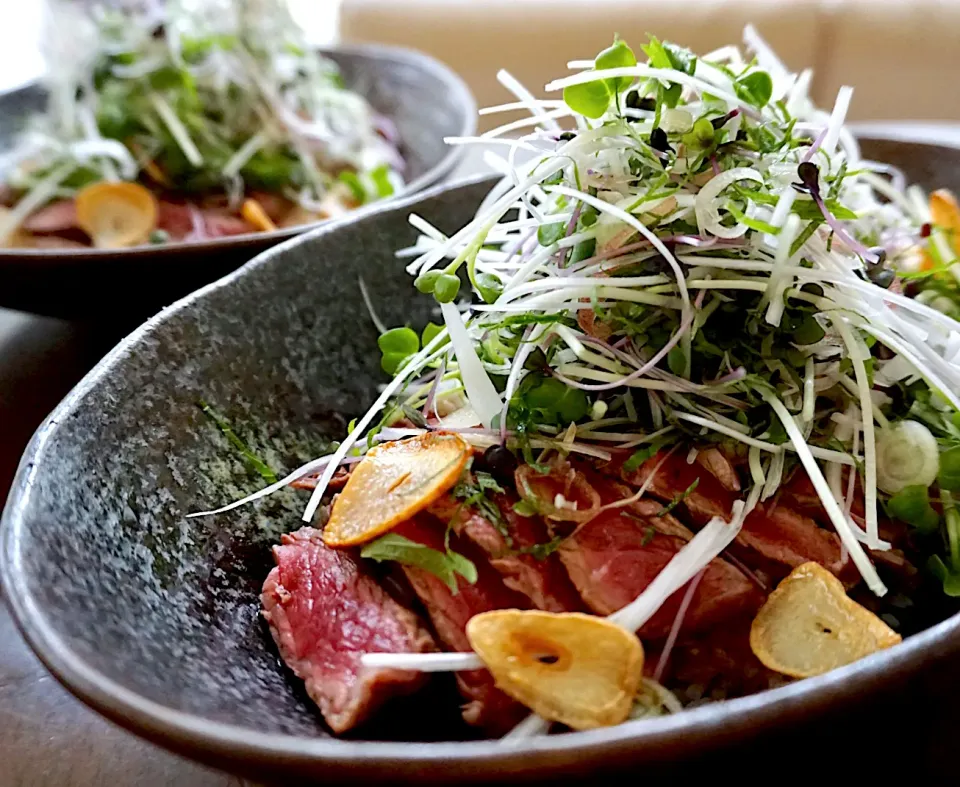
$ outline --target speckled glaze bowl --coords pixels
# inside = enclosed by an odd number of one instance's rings
[[[40,429],[26,454],[3,516],[2,577],[6,598],[25,637],[54,674],[75,694],[113,720],[170,748],[245,775],[286,784],[310,781],[388,784],[582,779],[617,770],[674,778],[693,763],[714,774],[762,740],[766,754],[790,757],[801,740],[827,739],[816,751],[817,763],[856,755],[859,732],[876,749],[876,719],[931,712],[946,690],[941,678],[924,687],[922,676],[939,674],[960,648],[960,616],[954,616],[897,646],[841,670],[755,696],[706,706],[672,717],[508,744],[495,741],[407,742],[448,736],[457,729],[455,701],[441,687],[396,709],[391,718],[346,741],[330,737],[299,686],[283,669],[258,615],[258,591],[271,563],[269,548],[283,532],[297,528],[306,494],[291,490],[222,516],[186,519],[186,513],[226,503],[263,485],[197,405],[208,401],[278,471],[292,469],[343,432],[346,419],[363,411],[382,382],[374,328],[362,304],[357,278],[362,276],[385,323],[422,325],[432,314],[431,302],[414,291],[393,251],[415,240],[406,216],[414,210],[448,233],[468,220],[491,181],[445,188],[324,227],[267,251],[242,269],[173,305],[127,338],[72,392]],[[960,186],[959,151],[900,145],[884,154],[919,175],[931,160],[940,161],[937,182]],[[805,723],[806,738],[770,730]]]
[[[253,234],[119,250],[85,249],[70,250],[0,249],[0,306],[68,318],[96,318],[104,312],[129,314],[134,320],[131,327],[178,298],[236,268],[266,248],[318,225],[312,224]],[[406,164],[404,194],[417,193],[446,179],[462,158],[464,148],[446,146],[444,137],[473,134],[476,126],[476,106],[470,91],[460,77],[443,64],[419,52],[374,44],[320,50],[339,65],[346,84],[366,98],[376,111],[394,121],[400,137],[400,150]],[[44,105],[43,95],[35,85],[0,94],[0,152],[7,148],[28,117]]]

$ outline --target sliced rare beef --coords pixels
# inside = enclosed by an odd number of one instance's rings
[[[672,682],[717,699],[746,695],[783,685],[788,679],[768,669],[759,661],[750,648],[749,635],[753,615],[745,615],[728,620],[724,625],[715,627],[703,634],[682,639],[669,655],[662,678]],[[659,654],[650,653],[644,669],[655,670],[659,662]],[[697,699],[695,694],[687,699]]]
[[[653,473],[648,488],[648,495],[666,501],[671,501],[685,494],[682,507],[689,513],[689,519],[693,524],[702,525],[715,516],[730,518],[732,503],[740,497],[730,492],[709,472],[699,465],[688,463],[685,457],[675,452],[668,455],[661,451],[632,471],[626,470],[621,463],[611,463],[609,470],[618,473],[624,481],[633,487],[641,487]]]
[[[534,607],[551,612],[585,611],[585,607],[556,554],[536,557],[528,551],[543,546],[550,541],[550,534],[540,518],[520,516],[513,508],[518,499],[513,493],[496,494],[494,500],[499,516],[499,527],[477,509],[463,504],[449,495],[442,497],[429,508],[430,512],[444,522],[449,522],[456,532],[476,545],[488,556],[490,564],[499,574],[507,587],[525,596]]]
[[[465,631],[467,623],[474,615],[496,609],[513,608],[530,608],[525,598],[509,589],[477,549],[473,548],[465,539],[453,537],[451,547],[474,562],[478,571],[477,581],[472,584],[460,578],[457,593],[453,593],[445,583],[433,574],[413,566],[403,566],[404,573],[426,609],[439,639],[450,650],[464,652],[472,651]],[[482,729],[491,735],[501,735],[508,731],[528,714],[527,710],[496,688],[489,672],[484,670],[457,673],[458,686],[466,701],[462,715],[466,722]],[[435,549],[443,550],[445,524],[438,519],[419,517],[401,524],[392,532]]]
[[[161,199],[158,203],[158,215],[157,226],[169,234],[172,240],[179,241],[183,240],[222,237],[256,232],[256,228],[241,217],[223,208],[198,207],[192,204]]]
[[[261,596],[264,615],[285,664],[304,681],[309,695],[319,707],[328,725],[338,734],[354,728],[391,697],[411,693],[424,683],[424,675],[410,671],[364,668],[360,662],[362,654],[372,652],[427,652],[437,649],[432,637],[414,613],[397,603],[363,568],[350,553],[326,547],[316,529],[306,528],[282,537],[281,545],[273,548],[276,565],[265,581]]]
[[[74,200],[57,200],[30,214],[21,224],[21,228],[29,232],[42,233],[55,233],[78,228],[77,215]]]
[[[697,451],[696,462],[710,473],[728,492],[741,492],[741,485],[737,471],[733,464],[723,451],[716,447],[711,447]]]
[[[868,550],[880,569],[886,569],[902,581],[916,581],[919,572],[917,568],[908,558],[905,550],[910,547],[910,527],[902,522],[886,518],[881,510],[878,525],[879,537],[892,545],[890,550]],[[788,506],[816,520],[824,527],[833,527],[808,476],[805,472],[796,472],[784,485],[778,498],[779,504]],[[851,517],[860,528],[866,529],[862,486],[858,477],[856,482],[851,509]],[[841,484],[846,487],[845,477]]]
[[[645,590],[659,573],[687,542],[682,538],[661,533],[656,528],[657,514],[663,507],[654,501],[648,501],[647,516],[613,510],[603,511],[561,544],[559,553],[572,581],[589,607],[597,614],[608,615],[630,603]],[[698,586],[683,623],[683,632],[703,630],[747,609],[754,611],[759,608],[762,598],[751,581],[735,567],[719,558],[711,562]],[[678,612],[683,593],[682,589],[672,595],[638,633],[641,639],[661,639],[667,636]]]
[[[641,518],[656,531],[666,535],[675,536],[687,542],[693,537],[693,532],[665,509],[664,505],[648,498],[642,498],[619,507],[619,512]],[[619,503],[634,496],[636,491],[612,478],[603,475],[584,465],[580,469],[588,481],[597,491],[603,506]]]
[[[736,541],[741,556],[752,565],[758,558],[764,569],[776,576],[785,576],[791,569],[808,561],[818,562],[845,580],[856,581],[856,571],[844,557],[840,540],[836,533],[821,527],[811,518],[790,507],[770,501],[757,506],[746,519]],[[712,474],[698,464],[689,464],[682,455],[666,455],[659,453],[632,472],[619,467],[621,477],[632,485],[641,486],[663,460],[648,488],[649,494],[664,501],[681,500],[690,522],[702,525],[715,516],[730,518],[733,502],[741,498],[740,493],[730,491]],[[613,463],[608,469],[613,470],[618,466]],[[696,487],[688,492],[696,481]]]

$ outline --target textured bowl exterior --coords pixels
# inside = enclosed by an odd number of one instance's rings
[[[139,322],[176,299],[240,266],[258,253],[281,241],[310,229],[317,224],[190,243],[183,242],[118,251],[92,249],[70,250],[0,249],[0,306],[62,317],[98,317],[104,311],[129,313]],[[422,53],[376,45],[321,50],[339,65],[346,84],[367,98],[376,111],[391,119],[398,128],[402,154],[407,165],[405,194],[417,193],[447,178],[463,156],[464,148],[445,145],[444,137],[473,134],[476,123],[476,104],[464,82],[444,65]],[[0,95],[0,151],[9,146],[30,115],[43,106],[43,96],[35,85]]]
[[[444,188],[326,226],[269,250],[240,270],[167,309],[127,338],[76,388],[41,427],[24,457],[3,517],[0,562],[4,593],[21,630],[46,665],[75,694],[114,720],[153,740],[213,764],[286,783],[299,778],[364,783],[543,780],[690,760],[732,743],[753,739],[767,729],[863,703],[960,651],[960,616],[956,615],[900,645],[830,674],[751,697],[709,705],[675,716],[600,730],[504,744],[494,741],[403,743],[415,728],[451,729],[456,710],[420,697],[390,726],[365,730],[368,740],[330,738],[296,682],[286,674],[258,617],[257,593],[270,565],[269,547],[283,532],[297,528],[306,494],[287,490],[259,504],[214,517],[186,518],[186,513],[223,504],[262,485],[196,405],[207,400],[278,471],[289,471],[343,432],[345,420],[365,410],[382,382],[374,328],[363,306],[357,279],[362,276],[385,324],[421,326],[436,313],[430,300],[416,293],[393,251],[415,240],[406,216],[413,210],[449,233],[470,218],[491,181]]]

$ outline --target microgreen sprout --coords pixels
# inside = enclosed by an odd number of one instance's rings
[[[539,126],[509,141],[510,155],[498,163],[504,176],[466,224],[450,236],[413,217],[423,237],[405,254],[417,289],[440,301],[450,343],[418,341],[413,329],[381,336],[384,366],[397,375],[340,449],[342,457],[363,437],[393,400],[424,413],[425,429],[456,428],[483,454],[487,472],[506,485],[518,462],[546,471],[555,454],[621,462],[625,472],[638,471],[661,452],[717,449],[750,465],[732,521],[740,525],[753,506],[774,498],[801,466],[849,555],[873,593],[886,592],[871,556],[891,547],[878,533],[879,510],[903,519],[932,544],[942,531],[944,550],[935,544],[945,589],[960,588],[960,516],[935,496],[960,490],[960,328],[948,236],[891,183],[878,179],[843,123],[852,93],[844,87],[830,113],[814,107],[807,92],[810,79],[796,78],[766,48],[761,67],[730,47],[704,61],[681,47],[652,38],[641,47],[647,61],[618,39],[581,70],[546,86],[563,93],[563,101],[537,102],[522,90]],[[937,242],[938,277],[909,279],[908,261]],[[850,515],[850,502],[862,487],[863,526]],[[923,282],[925,297],[915,301],[902,291],[912,281]],[[688,580],[706,565],[698,562],[683,571]],[[514,511],[529,517],[536,512],[527,501]],[[324,490],[318,486],[308,513],[314,511]],[[563,118],[577,131],[558,131]]]

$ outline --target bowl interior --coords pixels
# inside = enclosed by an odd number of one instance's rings
[[[315,737],[327,734],[318,715],[279,663],[270,638],[258,618],[258,590],[271,564],[269,548],[283,533],[297,528],[306,494],[287,489],[258,504],[215,517],[186,518],[187,513],[228,503],[264,484],[198,406],[204,400],[228,419],[237,433],[281,475],[314,456],[375,398],[381,374],[374,327],[363,304],[357,279],[363,278],[384,324],[421,326],[436,313],[431,301],[417,294],[393,252],[415,240],[406,216],[413,210],[449,233],[468,220],[492,182],[484,181],[431,193],[424,199],[326,227],[273,249],[237,273],[178,304],[126,339],[66,400],[39,432],[25,459],[4,515],[3,565],[5,589],[21,627],[42,656],[74,690],[89,696],[90,685],[79,685],[74,665],[82,661],[86,672],[166,708],[264,733]],[[931,146],[885,143],[885,157],[928,186],[960,187],[960,152]],[[418,727],[402,716],[399,726],[366,729],[368,738],[447,737],[452,714]],[[796,695],[817,691],[829,682],[818,679],[798,685]]]

